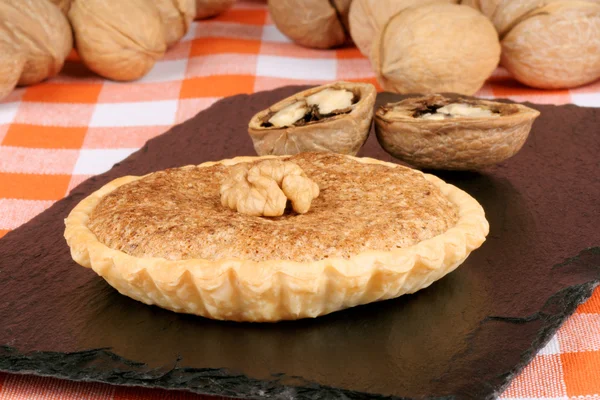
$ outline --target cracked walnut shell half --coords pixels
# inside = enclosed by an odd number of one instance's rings
[[[368,137],[371,125],[376,94],[376,90],[373,85],[365,83],[337,82],[302,91],[277,103],[253,116],[249,123],[248,132],[253,141],[254,147],[258,155],[290,155],[313,151],[328,151],[355,156]]]
[[[508,104],[477,99],[456,95],[428,95],[417,97],[410,97],[399,102],[387,104],[378,109],[375,116],[375,128],[378,141],[389,154],[418,168],[458,170],[475,170],[501,162],[515,155],[525,143],[533,123],[540,113],[536,110],[519,104]]]
[[[139,301],[183,313],[189,313],[216,319],[242,321],[274,321],[315,317],[358,305],[393,298],[425,288],[455,269],[484,242],[489,229],[482,206],[468,194],[432,175],[394,164],[367,158],[358,158],[332,153],[317,152],[285,157],[242,157],[161,171],[144,176],[127,176],[112,181],[80,202],[66,218],[65,236],[75,262],[93,270],[121,293]],[[221,189],[239,165],[262,170],[258,175],[278,178],[281,166],[287,172],[298,170],[286,163],[294,164],[321,189],[317,197],[313,198],[308,212],[300,214],[288,207],[282,216],[264,217],[240,212],[222,204]]]

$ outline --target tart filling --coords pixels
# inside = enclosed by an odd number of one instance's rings
[[[457,207],[444,197],[438,188],[424,178],[420,172],[403,167],[392,168],[376,164],[363,164],[341,155],[330,153],[304,153],[286,159],[294,162],[318,185],[319,195],[313,200],[308,212],[299,215],[290,205],[282,216],[267,218],[243,214],[222,205],[220,193],[221,184],[228,179],[232,166],[217,164],[207,167],[189,167],[161,171],[118,188],[103,198],[93,211],[89,221],[89,227],[99,240],[109,247],[137,257],[159,257],[173,260],[200,259],[214,260],[239,259],[258,261],[272,260],[315,261],[333,257],[349,258],[364,251],[375,250],[387,251],[410,246],[443,233],[455,225],[458,219]]]

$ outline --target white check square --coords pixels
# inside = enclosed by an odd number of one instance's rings
[[[258,56],[257,71],[257,75],[259,76],[305,80],[336,80],[337,59],[309,59],[263,55]]]
[[[561,353],[560,348],[560,344],[558,340],[556,333],[552,338],[538,353],[538,355],[550,355],[559,354]]]
[[[0,104],[0,124],[7,124],[13,122],[17,112],[20,102],[14,102],[10,103],[4,103]]]
[[[136,126],[151,126],[162,125],[169,126],[174,123],[177,110],[178,100],[166,100],[164,101],[141,102],[110,104],[97,104],[91,118],[90,127],[113,127]]]
[[[262,41],[270,42],[287,43],[291,43],[292,41],[279,31],[275,25],[265,25],[263,28],[262,37]]]
[[[571,95],[572,103],[579,106],[586,107],[600,107],[600,93],[581,93],[583,94],[572,93]]]
[[[154,66],[149,72],[149,73],[137,81],[137,83],[146,83],[165,82],[182,80],[184,79],[187,66],[187,59],[183,59],[181,60],[157,61]]]
[[[75,165],[73,173],[75,175],[94,175],[103,173],[109,170],[117,163],[121,161],[137,150],[135,149],[128,148],[126,149],[84,149],[80,150],[79,157]]]

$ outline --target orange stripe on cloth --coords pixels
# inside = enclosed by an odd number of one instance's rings
[[[590,298],[584,303],[577,308],[577,313],[595,313],[600,314],[600,287],[597,287]]]
[[[113,386],[98,383],[80,382],[61,380],[55,378],[32,376],[13,374],[7,374],[4,383],[3,388],[0,392],[0,400],[11,399],[44,400],[108,400],[112,398]]]
[[[230,22],[254,25],[264,25],[267,20],[267,10],[255,10],[241,9],[237,10],[235,9],[231,9],[226,12],[219,15],[213,19],[207,21]]]
[[[566,396],[566,389],[562,379],[562,369],[560,355],[537,355],[514,380],[507,390],[502,395],[502,397],[509,398],[558,398]]]
[[[564,379],[567,389],[568,396],[583,396],[596,394],[600,394],[600,352],[580,352],[576,353],[564,353],[560,355],[564,366]]]
[[[0,197],[33,200],[59,200],[65,196],[71,177],[70,175],[46,175],[30,174],[8,173],[0,173]]]
[[[202,38],[194,39],[191,44],[190,57],[219,54],[222,53],[250,54],[259,54],[261,46],[261,40],[254,40],[231,38],[222,38],[208,37],[206,38]]]
[[[161,389],[151,389],[132,387],[116,387],[112,400],[215,400],[226,399],[223,397],[218,397],[206,395],[195,394],[184,391],[169,391]]]
[[[2,143],[3,145],[9,146],[35,148],[58,149],[64,148],[69,149],[78,149],[82,147],[87,130],[85,127],[66,127],[46,126],[23,124],[15,123],[10,126]]]
[[[0,229],[0,238],[1,238],[7,234],[11,230],[4,230]],[[0,391],[2,387],[2,382],[3,378],[2,374],[0,374]]]
[[[224,97],[239,94],[249,94],[253,92],[256,77],[252,75],[227,75],[225,76],[220,76],[200,77],[184,80],[182,84],[180,95],[181,99],[189,98],[208,97]]]
[[[48,82],[31,86],[27,88],[23,97],[23,101],[59,103],[95,103],[97,100],[103,85],[95,83],[75,83],[71,82],[66,84]]]

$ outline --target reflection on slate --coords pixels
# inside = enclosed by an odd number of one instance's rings
[[[572,106],[534,106],[543,112],[522,152],[503,164],[479,173],[434,172],[467,191],[483,204],[492,228],[486,243],[452,274],[414,295],[342,311],[318,319],[270,324],[243,324],[213,321],[150,307],[120,295],[92,272],[73,263],[63,237],[63,218],[80,199],[110,180],[125,174],[137,175],[171,167],[255,153],[246,132],[246,122],[256,112],[301,88],[289,88],[226,99],[154,140],[107,173],[88,180],[48,210],[0,240],[0,370],[52,375],[77,380],[98,380],[116,384],[153,386],[249,398],[360,398],[369,394],[383,397],[481,399],[494,398],[547,341],[578,304],[588,298],[600,278],[600,246],[599,173],[600,136],[597,131],[600,109],[585,109]],[[391,161],[372,134],[361,154]],[[381,94],[380,101],[398,100],[400,96]]]

